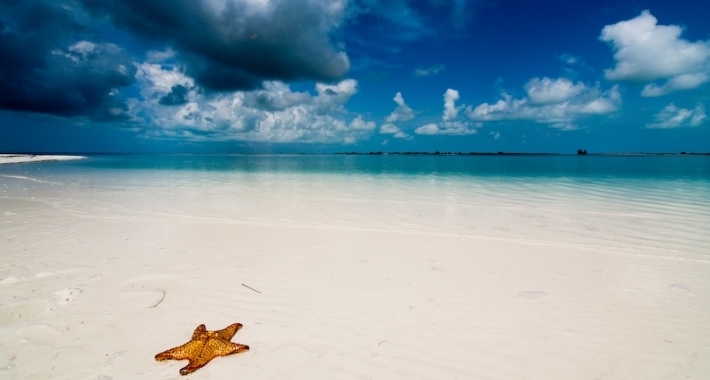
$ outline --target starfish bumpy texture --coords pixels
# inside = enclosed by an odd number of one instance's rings
[[[189,360],[188,365],[180,370],[180,375],[187,375],[206,365],[210,361],[218,356],[225,356],[248,351],[250,347],[241,344],[233,343],[230,340],[243,325],[239,323],[235,323],[222,330],[214,331],[207,331],[204,324],[199,325],[194,332],[190,341],[185,344],[160,353],[155,356],[155,359],[159,361],[168,360]]]

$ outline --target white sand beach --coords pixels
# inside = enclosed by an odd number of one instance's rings
[[[153,355],[186,342],[199,323],[214,331],[237,321],[245,325],[232,340],[252,347],[247,353],[217,359],[188,377],[194,379],[710,379],[710,238],[707,233],[710,217],[708,205],[673,197],[684,187],[662,187],[638,196],[627,189],[581,187],[563,182],[489,183],[421,177],[382,180],[375,176],[258,174],[224,174],[218,178],[168,173],[157,175],[125,172],[101,178],[0,177],[0,379],[177,379],[186,361],[155,362]],[[683,198],[703,200],[702,193]]]
[[[85,158],[84,156],[70,155],[41,155],[19,154],[0,154],[0,164],[20,163],[27,162],[35,162],[58,161],[80,159]]]

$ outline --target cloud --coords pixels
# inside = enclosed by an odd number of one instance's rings
[[[647,124],[645,128],[652,129],[664,129],[686,127],[696,127],[705,122],[706,116],[703,104],[699,102],[695,109],[685,109],[677,107],[672,103],[667,106],[655,116],[655,122]]]
[[[281,82],[264,82],[263,89],[246,92],[244,102],[248,107],[272,111],[283,110],[298,105],[310,103],[312,99],[310,94],[306,92],[294,92],[290,90],[289,86]],[[355,93],[356,84],[351,84],[349,91],[351,95]],[[321,113],[327,112],[327,106],[320,105],[322,109]],[[349,100],[349,96],[344,101],[341,99],[335,101],[344,103]],[[328,89],[321,88],[319,92],[323,92],[328,91]],[[331,89],[332,94],[337,94],[336,91]]]
[[[398,127],[392,124],[386,123],[388,124],[383,124],[380,128],[380,134],[389,134],[393,135],[394,138],[407,139],[411,137],[411,136],[404,132]]]
[[[188,93],[188,88],[182,85],[176,85],[171,88],[171,92],[162,97],[159,102],[160,104],[165,105],[171,106],[176,105],[181,105],[187,103],[186,97]]]
[[[572,55],[572,54],[565,53],[558,56],[558,58],[564,63],[571,66],[577,65],[583,62],[583,61],[580,57]]]
[[[129,100],[129,112],[134,119],[149,127],[145,135],[160,138],[177,138],[191,140],[244,141],[286,143],[294,142],[307,143],[334,143],[349,144],[371,136],[377,125],[360,115],[349,112],[344,106],[357,91],[357,81],[349,79],[333,84],[316,83],[315,94],[292,91],[288,85],[282,82],[265,82],[263,88],[258,90],[211,93],[202,92],[199,87],[193,86],[194,80],[176,66],[172,68],[164,68],[157,64],[146,62],[140,65],[137,76],[141,89],[141,97]],[[180,104],[166,104],[165,99],[173,94],[180,85],[187,91],[182,96]]]
[[[334,85],[319,83],[316,84],[316,90],[318,94],[313,100],[316,106],[316,112],[320,115],[333,112],[344,112],[344,108],[343,105],[348,102],[353,95],[357,92],[357,81],[352,79],[346,79]]]
[[[400,92],[397,92],[393,99],[398,105],[396,109],[385,119],[386,123],[405,122],[414,119],[416,114],[405,102]]]
[[[439,64],[426,68],[419,68],[415,69],[414,74],[415,76],[420,77],[424,77],[433,75],[437,75],[446,68],[443,64]]]
[[[435,135],[440,134],[441,130],[439,128],[437,124],[431,123],[420,127],[415,130],[415,133],[422,135]]]
[[[351,15],[369,15],[375,17],[378,22],[371,30],[360,30],[370,36],[371,32],[378,35],[378,41],[374,44],[371,39],[358,36],[348,36],[351,40],[355,37],[353,42],[365,46],[372,47],[391,52],[396,52],[400,49],[391,45],[401,42],[415,41],[433,33],[425,24],[426,17],[421,16],[420,11],[406,0],[381,1],[377,0],[360,0],[351,2]]]
[[[400,92],[398,91],[393,99],[398,106],[391,114],[386,117],[385,122],[380,128],[380,134],[391,134],[396,138],[411,138],[408,134],[404,132],[397,126],[392,123],[405,122],[414,119],[416,112],[411,109],[405,102]]]
[[[680,38],[683,31],[681,27],[676,25],[657,25],[657,20],[647,9],[635,18],[604,27],[599,38],[611,44],[616,62],[615,68],[605,70],[605,76],[608,80],[643,82],[666,81],[660,85],[651,82],[643,89],[642,96],[652,97],[695,88],[710,81],[710,41],[690,42]]]
[[[0,26],[0,108],[16,111],[27,111],[71,117],[79,117],[97,120],[125,120],[127,107],[120,95],[121,90],[135,82],[134,76],[136,69],[129,54],[116,45],[95,40],[77,39],[84,29],[81,11],[73,7],[72,3],[58,4],[47,1],[0,2],[0,14],[6,17],[7,23]]]
[[[461,107],[456,108],[455,103],[459,98],[459,92],[455,90],[451,89],[447,89],[444,95],[444,109],[443,120],[448,121],[455,120]]]
[[[500,132],[496,131],[491,131],[490,134],[493,138],[494,140],[498,140],[499,139],[501,135],[500,136]]]
[[[683,90],[688,90],[696,88],[710,80],[709,73],[691,73],[689,74],[682,74],[671,77],[667,82],[659,86],[654,83],[648,84],[643,88],[641,95],[645,97],[656,97]]]
[[[471,123],[460,119],[459,113],[466,105],[456,106],[456,102],[459,98],[459,91],[452,89],[447,89],[444,95],[444,111],[442,117],[442,122],[438,124],[434,123],[430,123],[415,129],[415,134],[426,135],[465,135],[476,134],[477,130],[471,128]]]
[[[602,92],[598,87],[589,87],[581,83],[574,84],[567,79],[535,78],[527,83],[525,87],[528,96],[521,99],[514,99],[503,92],[503,98],[492,104],[484,103],[474,107],[468,106],[464,112],[471,121],[486,122],[513,120],[527,120],[545,124],[560,130],[571,130],[580,128],[574,123],[583,117],[608,114],[616,111],[621,103],[621,96],[617,86],[613,86],[610,90]]]
[[[152,0],[148,2],[140,0],[78,0],[97,17],[104,17],[117,26],[150,41],[169,47],[175,51],[175,58],[198,85],[210,91],[227,91],[256,89],[265,81],[277,80],[281,81],[310,80],[330,82],[341,79],[349,70],[350,62],[345,52],[337,48],[332,36],[346,17],[347,0],[275,0],[267,1],[205,0]]]
[[[528,95],[531,104],[538,105],[552,104],[564,102],[578,95],[586,90],[586,86],[581,82],[574,84],[569,79],[561,78],[555,80],[545,77],[541,79],[535,78],[527,83],[524,88]]]

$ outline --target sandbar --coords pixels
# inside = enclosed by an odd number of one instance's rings
[[[29,162],[63,161],[68,160],[82,159],[87,157],[75,155],[43,155],[21,154],[0,154],[0,164],[24,163]]]

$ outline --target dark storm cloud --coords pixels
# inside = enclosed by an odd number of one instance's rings
[[[94,15],[107,17],[117,26],[157,43],[171,45],[178,53],[177,58],[197,83],[208,90],[221,91],[252,89],[259,87],[266,80],[290,81],[303,79],[323,81],[332,81],[342,78],[350,68],[348,57],[333,46],[330,35],[345,15],[344,2],[320,0],[271,0],[266,8],[254,2],[223,0],[150,0],[80,0]]]
[[[3,0],[0,4],[0,89],[0,108],[18,111],[40,112],[65,116],[85,116],[100,120],[109,120],[125,118],[125,104],[117,95],[120,88],[133,84],[136,70],[129,56],[120,48],[114,44],[94,43],[78,40],[86,31],[80,22],[76,9],[71,7],[72,1],[62,3],[46,1],[13,1]]]
[[[188,93],[188,88],[182,85],[176,85],[171,88],[171,92],[166,95],[159,100],[159,104],[170,106],[174,106],[181,105],[187,103],[186,97]]]

